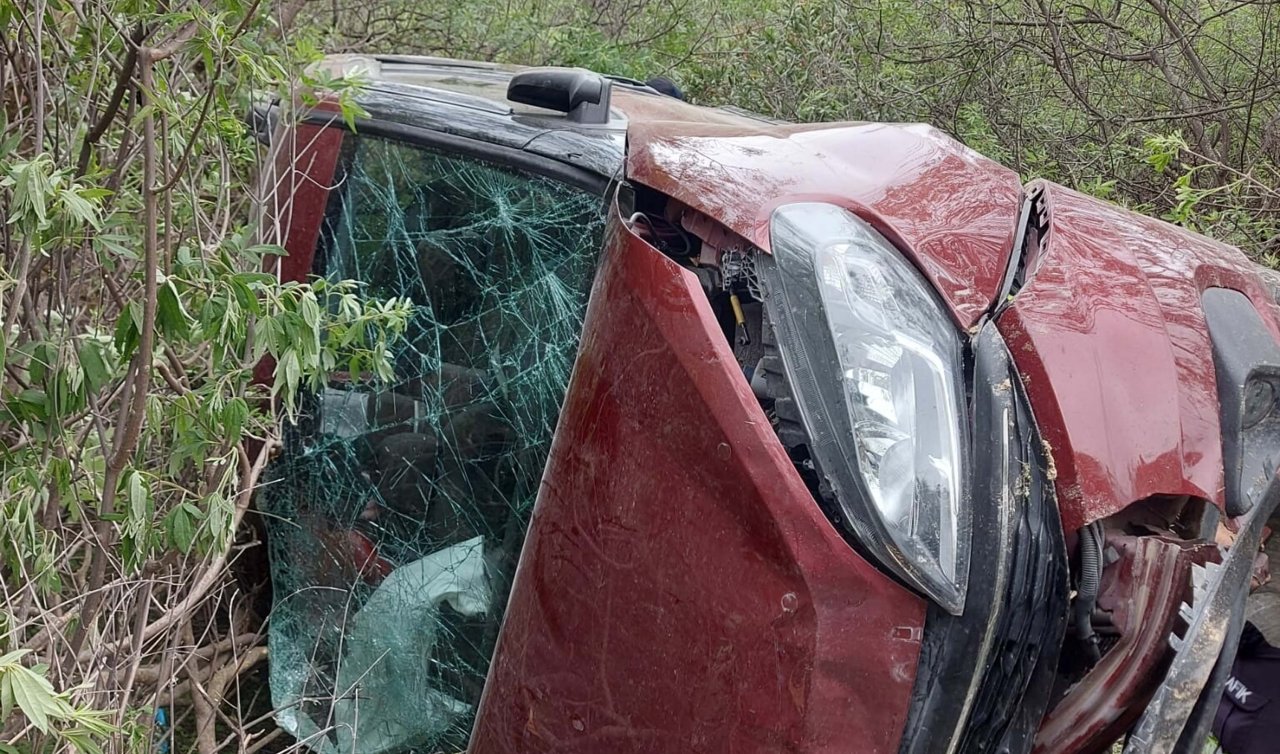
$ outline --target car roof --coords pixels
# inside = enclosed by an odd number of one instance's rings
[[[507,100],[507,86],[512,76],[528,68],[486,62],[458,60],[426,56],[345,54],[325,56],[315,67],[333,77],[355,77],[363,82],[355,99],[374,123],[392,124],[481,141],[546,157],[608,177],[619,175],[625,155],[627,125],[637,120],[712,123],[751,130],[776,121],[731,108],[700,107],[656,92],[640,82],[613,76],[610,116],[605,124],[585,124],[576,122],[560,112]]]

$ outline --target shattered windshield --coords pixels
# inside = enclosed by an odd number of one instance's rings
[[[363,281],[369,298],[408,297],[417,307],[405,335],[392,349],[395,377],[388,385],[357,374],[335,373],[324,390],[313,396],[259,499],[268,526],[275,603],[270,622],[271,688],[281,725],[319,752],[460,751],[465,748],[573,361],[603,225],[600,197],[546,178],[394,141],[366,136],[350,138],[326,217],[315,273],[329,279]]]

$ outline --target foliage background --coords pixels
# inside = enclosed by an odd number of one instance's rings
[[[262,611],[253,609],[259,582],[234,572],[261,544],[241,522],[278,432],[269,410],[342,359],[355,358],[373,373],[385,369],[385,344],[408,314],[398,301],[362,306],[353,287],[281,286],[262,271],[281,229],[258,224],[252,201],[284,201],[289,181],[254,167],[266,155],[240,122],[255,91],[273,91],[292,103],[301,66],[323,51],[421,53],[529,64],[569,64],[640,78],[667,74],[701,104],[733,104],[790,120],[930,121],[1030,178],[1047,177],[1233,242],[1272,267],[1280,256],[1280,2],[1265,0],[448,0],[0,0],[0,586],[0,750],[151,750],[162,735],[174,750],[250,752],[281,747],[261,701]],[[255,386],[250,367],[264,354],[281,361],[275,385]]]
[[[299,390],[318,381],[340,361],[358,374],[387,375],[387,341],[403,328],[410,309],[404,301],[365,301],[351,284],[280,284],[271,270],[283,228],[257,221],[256,208],[290,196],[292,173],[256,172],[263,150],[242,122],[254,91],[275,92],[292,103],[294,74],[301,62],[271,4],[233,0],[181,3],[122,0],[1,0],[0,5],[0,254],[0,636],[0,750],[153,750],[156,739],[183,730],[183,748],[255,750],[271,740],[259,684],[242,688],[238,679],[263,663],[262,614],[233,576],[243,552],[261,549],[251,529],[242,528],[255,484],[278,442],[276,407],[288,413]],[[278,364],[273,381],[254,382],[254,367],[265,357]]]
[[[1280,5],[1272,0],[864,0],[460,0],[446,4],[338,0],[304,5],[299,21],[330,51],[396,51],[498,60],[521,64],[570,64],[638,78],[667,74],[701,104],[734,104],[787,120],[924,121],[938,126],[1029,178],[1045,177],[1167,218],[1234,243],[1274,265],[1280,248]]]

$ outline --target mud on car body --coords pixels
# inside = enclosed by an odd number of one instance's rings
[[[408,296],[418,306],[389,384],[341,372],[310,403],[259,502],[268,515],[277,605],[271,625],[272,684],[282,723],[315,750],[638,751],[1097,752],[1128,732],[1130,751],[1189,751],[1208,728],[1230,665],[1261,528],[1280,494],[1272,479],[1280,442],[1280,333],[1270,290],[1240,251],[1043,181],[1024,186],[1016,175],[926,125],[785,124],[733,110],[694,107],[631,82],[574,69],[517,69],[434,58],[330,57],[328,69],[368,75],[354,132],[324,103],[298,121],[274,125],[272,181],[289,188],[269,210],[287,233],[281,276],[360,278],[371,296]],[[1229,521],[1235,545],[1215,545],[1220,520]]]

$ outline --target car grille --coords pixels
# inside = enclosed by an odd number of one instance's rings
[[[900,750],[904,754],[935,754],[941,752],[1027,752],[1048,701],[1068,614],[1068,569],[1065,545],[1045,451],[1004,345],[992,326],[975,338],[974,407],[974,514],[969,589],[963,614],[956,617],[931,604],[927,620],[910,711]],[[1008,455],[984,451],[985,447],[999,447],[1004,436],[1010,437]]]
[[[988,663],[957,752],[1029,752],[1035,731],[1047,703],[1067,618],[1068,606],[1068,568],[1064,554],[1061,528],[1051,489],[1041,480],[1029,490],[1015,537],[1011,570],[1004,596],[1004,609],[999,619]]]

